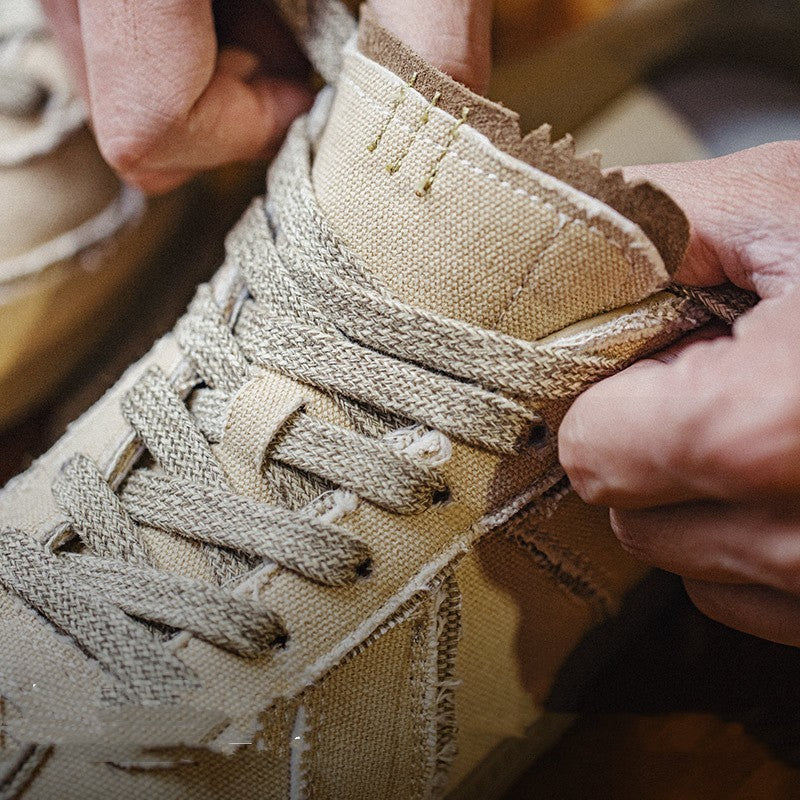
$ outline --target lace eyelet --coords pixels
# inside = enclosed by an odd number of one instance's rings
[[[373,565],[372,558],[367,558],[356,566],[355,573],[359,579],[366,579],[372,576]]]
[[[550,436],[549,428],[545,422],[537,422],[530,427],[526,439],[527,446],[537,449],[544,447],[548,443]]]
[[[444,505],[451,500],[451,492],[450,487],[445,485],[445,486],[433,492],[431,499],[431,505],[435,507]]]

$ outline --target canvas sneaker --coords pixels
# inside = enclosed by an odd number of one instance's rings
[[[4,0],[0,5],[0,427],[5,427],[44,400],[115,319],[114,304],[124,302],[131,283],[176,226],[183,201],[177,194],[148,206],[139,192],[122,184],[101,157],[85,122],[84,108],[74,92],[54,42],[47,32],[41,11],[32,0]]]
[[[364,14],[357,38],[347,13],[328,2],[290,5],[290,22],[328,83],[309,115],[296,121],[269,173],[266,198],[257,200],[228,238],[226,261],[176,326],[38,461],[0,493],[0,798],[357,798],[490,797],[499,794],[571,719],[551,702],[568,671],[577,685],[591,673],[605,628],[644,569],[619,550],[602,510],[587,508],[570,492],[557,461],[555,433],[572,399],[586,386],[709,319],[705,305],[665,289],[687,243],[687,220],[666,196],[648,184],[629,185],[574,157],[568,140],[552,145],[545,129],[521,139],[515,115],[472,94],[423,62]]]

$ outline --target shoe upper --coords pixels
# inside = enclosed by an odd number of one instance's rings
[[[357,42],[349,42],[335,86],[324,89],[310,115],[296,122],[269,173],[267,190],[228,237],[226,262],[175,327],[40,459],[0,493],[0,721],[10,753],[6,785],[22,786],[20,753],[78,749],[87,775],[99,764],[116,764],[114,791],[122,792],[146,749],[173,748],[166,762],[179,767],[184,747],[260,760],[246,768],[272,786],[270,796],[299,796],[334,772],[348,777],[351,796],[421,796],[444,789],[448,766],[462,778],[504,736],[531,724],[533,684],[550,681],[548,660],[520,663],[518,617],[500,613],[509,589],[490,594],[491,560],[474,561],[478,544],[506,531],[498,575],[518,560],[527,531],[549,518],[568,490],[557,462],[555,432],[571,400],[588,385],[709,318],[697,304],[663,290],[686,242],[686,219],[652,186],[628,187],[539,133],[514,141],[513,117],[436,73],[367,19]],[[586,535],[573,499],[563,507],[613,606],[642,573],[605,536]],[[590,612],[573,612],[561,585],[550,599],[549,576],[530,576],[528,604],[540,610],[563,657],[591,624]],[[347,745],[374,765],[356,791]],[[535,558],[566,552],[566,544],[550,534]],[[32,787],[57,785],[57,768],[47,766]],[[159,784],[163,796],[182,796],[178,784]],[[489,652],[480,641],[503,631]]]

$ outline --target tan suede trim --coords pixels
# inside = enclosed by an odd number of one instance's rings
[[[658,249],[669,272],[674,274],[683,259],[689,236],[689,223],[682,211],[666,193],[648,182],[627,182],[619,171],[605,173],[600,169],[597,154],[576,157],[573,140],[569,135],[556,142],[551,142],[551,127],[544,125],[522,137],[518,114],[497,103],[478,95],[427,63],[417,54],[379,24],[371,9],[363,4],[357,44],[361,53],[409,81],[415,76],[412,87],[430,100],[438,93],[438,107],[460,119],[464,107],[469,108],[469,124],[483,134],[501,150],[563,181],[608,205],[638,225]]]

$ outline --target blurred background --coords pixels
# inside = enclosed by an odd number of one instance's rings
[[[491,95],[519,112],[524,131],[544,122],[552,123],[555,135],[574,134],[580,149],[598,148],[603,152],[605,166],[717,156],[766,142],[800,137],[800,3],[795,0],[498,0],[494,38],[497,55]]]

